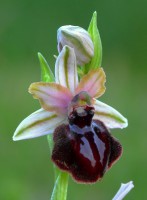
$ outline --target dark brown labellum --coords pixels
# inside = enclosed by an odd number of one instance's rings
[[[60,169],[68,171],[76,181],[83,183],[93,183],[102,178],[104,174],[121,155],[122,149],[121,144],[115,139],[111,136],[104,124],[100,121],[96,120],[92,120],[94,113],[94,107],[86,105],[84,106],[74,107],[72,112],[69,115],[69,124],[67,125],[63,124],[57,127],[55,130],[53,137],[54,142],[54,146],[52,154],[52,160]]]

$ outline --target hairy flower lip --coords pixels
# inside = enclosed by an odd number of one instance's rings
[[[104,174],[120,157],[122,153],[122,147],[120,143],[113,137],[111,135],[107,129],[101,121],[97,120],[92,120],[92,116],[85,106],[85,111],[88,114],[84,118],[84,126],[81,127],[80,119],[73,122],[71,122],[69,118],[69,125],[62,124],[55,129],[53,136],[54,142],[54,146],[52,154],[52,161],[62,170],[69,172],[72,176],[75,181],[81,183],[94,183],[102,178]],[[76,118],[76,112],[75,115]]]

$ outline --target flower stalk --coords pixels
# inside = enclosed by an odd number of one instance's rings
[[[56,181],[54,185],[54,188],[52,193],[51,200],[66,200],[67,196],[68,182],[69,175],[65,172],[62,172],[60,171],[58,176],[57,177]]]
[[[68,183],[68,179],[69,175],[65,172],[60,171],[55,165],[53,165],[54,171],[54,186],[52,194],[50,199],[53,200],[66,200],[67,196]],[[53,145],[52,135],[47,135],[48,145],[49,143],[50,154],[52,153]]]

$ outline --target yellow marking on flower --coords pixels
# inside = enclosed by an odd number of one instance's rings
[[[84,76],[83,77],[80,82],[76,90],[76,93],[78,93],[83,90],[83,91],[87,91],[91,96],[97,98],[101,96],[105,91],[106,88],[105,87],[106,77],[104,72],[102,68],[98,68],[100,69],[94,69],[89,71],[89,73]]]

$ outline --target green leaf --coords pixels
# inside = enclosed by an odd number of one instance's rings
[[[90,69],[95,69],[100,67],[101,66],[102,58],[102,45],[100,36],[97,26],[97,13],[96,10],[93,14],[88,30],[88,32],[90,35],[94,45],[94,55],[91,61],[86,65],[85,66],[85,70],[87,74]]]
[[[55,79],[53,74],[47,62],[41,53],[38,53],[38,57],[40,62],[41,68],[41,80],[44,82],[54,82]]]
[[[55,183],[53,191],[51,198],[51,200],[66,200],[67,196],[68,180],[69,175],[65,172],[61,172],[58,176]]]
[[[41,81],[46,82],[54,82],[55,79],[53,74],[47,62],[41,53],[38,52],[38,57],[40,62],[41,70]],[[48,144],[49,142],[50,153],[52,152],[53,144],[52,136],[50,133],[48,136],[47,134]]]

